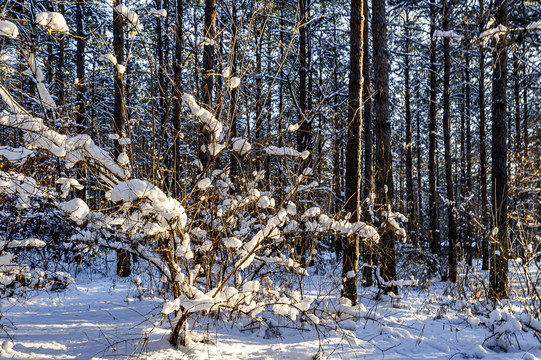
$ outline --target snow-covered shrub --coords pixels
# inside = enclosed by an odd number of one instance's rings
[[[116,158],[90,135],[74,133],[72,128],[59,126],[46,117],[40,118],[19,104],[10,93],[8,84],[0,84],[0,95],[7,108],[0,113],[0,126],[22,136],[17,148],[2,148],[2,155],[14,166],[23,167],[29,160],[36,171],[21,171],[12,167],[1,173],[0,191],[15,205],[8,207],[8,217],[19,211],[25,212],[28,226],[35,218],[47,222],[48,242],[54,250],[63,249],[71,256],[101,248],[122,250],[134,255],[159,271],[166,296],[160,318],[171,318],[173,345],[189,341],[189,333],[185,331],[188,317],[210,312],[245,317],[251,321],[259,317],[269,323],[275,317],[293,322],[307,319],[313,324],[319,324],[319,319],[311,308],[313,298],[301,296],[291,283],[287,287],[281,282],[280,273],[295,274],[301,278],[309,275],[301,263],[307,248],[310,256],[315,255],[313,237],[332,234],[342,236],[358,235],[364,240],[377,242],[380,236],[372,226],[327,214],[310,195],[319,185],[311,177],[312,170],[304,164],[311,152],[267,143],[250,143],[249,139],[238,137],[229,139],[226,135],[229,124],[215,115],[215,110],[200,104],[191,94],[183,94],[182,99],[193,121],[210,135],[207,143],[200,144],[199,148],[209,162],[203,167],[200,161],[190,170],[183,169],[183,186],[180,198],[174,198],[160,186],[165,183],[150,176],[136,176],[125,151]],[[21,55],[29,69],[26,73],[36,82],[44,115],[52,110],[59,111],[45,84],[39,60],[34,52]],[[271,158],[289,168],[283,175],[284,186],[269,186],[265,169],[253,170],[241,162],[269,163]],[[105,194],[101,201],[79,198],[78,193],[91,182],[78,177],[83,167],[92,173],[93,186]],[[43,13],[39,23],[56,31],[65,31],[51,25],[51,15],[56,25],[56,14]],[[136,26],[138,21],[128,8],[115,9]],[[115,133],[111,138],[124,147],[132,141]],[[232,176],[231,153],[239,158],[237,173]],[[239,86],[239,77],[233,77],[229,88]],[[11,264],[14,257],[5,252],[5,264]],[[51,163],[56,164],[58,172],[51,171]],[[348,304],[340,302],[340,309],[347,308]],[[190,155],[195,163],[198,157]]]

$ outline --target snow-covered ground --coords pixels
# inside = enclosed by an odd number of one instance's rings
[[[78,279],[78,285],[71,285],[64,291],[35,294],[27,299],[4,299],[1,303],[1,312],[12,322],[2,321],[11,339],[1,336],[0,359],[104,359],[133,357],[147,359],[313,359],[335,358],[340,359],[451,359],[475,358],[498,359],[541,359],[541,343],[531,332],[517,331],[509,334],[509,340],[513,345],[504,351],[482,346],[492,334],[480,316],[473,315],[467,307],[474,302],[454,300],[447,284],[433,284],[430,289],[403,289],[403,298],[397,301],[385,296],[375,302],[375,289],[361,289],[363,306],[359,307],[357,318],[334,322],[327,320],[315,329],[306,322],[292,322],[276,315],[270,329],[255,321],[228,319],[224,316],[219,320],[206,316],[198,317],[200,325],[194,333],[189,347],[173,349],[167,341],[169,330],[165,321],[155,327],[163,302],[158,295],[154,298],[140,297],[135,284],[129,279]],[[311,293],[321,295],[331,279],[313,274],[307,283]],[[323,308],[332,302],[332,294],[317,305]]]

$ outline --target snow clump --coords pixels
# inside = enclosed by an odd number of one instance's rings
[[[40,12],[36,17],[36,23],[47,28],[49,30],[65,33],[69,32],[69,29],[63,15],[59,13],[55,12]]]

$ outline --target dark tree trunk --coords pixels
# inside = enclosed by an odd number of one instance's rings
[[[422,189],[422,176],[421,169],[422,165],[421,154],[421,148],[420,125],[420,119],[419,112],[417,112],[416,130],[417,134],[417,174],[418,196],[418,223],[421,228],[423,224],[423,207],[422,194],[423,196]]]
[[[465,114],[466,118],[466,195],[469,199],[472,188],[472,165],[471,142],[471,115],[470,111],[471,101],[470,70],[470,60],[469,47],[467,47],[465,56],[466,76],[465,106],[466,110]],[[466,226],[465,238],[466,248],[466,257],[467,263],[470,267],[473,262],[473,233],[472,220],[470,215],[471,211],[471,203],[466,206],[467,211],[466,218],[467,223]],[[466,43],[468,44],[470,40],[466,36]]]
[[[58,95],[58,103],[59,107],[64,105],[64,66],[65,68],[64,60],[64,56],[65,42],[64,37],[61,37],[59,43],[58,64],[56,76],[57,83],[59,88]],[[62,15],[65,15],[65,6],[63,2],[59,2],[59,10]]]
[[[363,105],[363,125],[364,149],[364,165],[363,194],[364,198],[369,197],[374,191],[373,149],[372,111],[371,76],[369,49],[369,23],[368,0],[363,0],[364,19],[363,38],[363,89],[362,93]],[[363,266],[363,272],[362,283],[364,287],[373,286],[373,267],[375,258],[372,244],[366,242],[362,242]],[[364,221],[371,223],[372,221],[369,209],[367,208],[364,213]]]
[[[232,12],[231,35],[232,39],[231,60],[231,76],[235,76],[237,71],[237,60],[236,62],[237,54],[237,9],[236,2],[232,2]],[[230,133],[230,137],[233,138],[237,136],[237,112],[238,90],[237,88],[232,88],[230,95],[231,103],[230,114],[231,122]],[[240,156],[231,151],[230,154],[231,178],[234,179],[238,178],[240,165],[237,156]]]
[[[443,114],[443,128],[444,136],[445,158],[446,185],[448,205],[448,232],[449,250],[448,265],[449,267],[448,280],[454,283],[457,281],[457,256],[456,252],[457,240],[457,230],[454,211],[454,203],[453,180],[452,167],[450,129],[450,70],[451,65],[450,54],[450,41],[449,37],[444,37],[444,84],[443,105],[444,109]],[[447,1],[443,0],[443,30],[448,32],[449,28],[448,11]]]
[[[307,24],[309,20],[307,16],[306,2],[309,0],[298,0],[298,4],[300,13],[299,46],[299,61],[300,65],[299,74],[299,104],[300,112],[299,116],[300,126],[297,132],[297,150],[301,152],[307,149],[310,143],[311,137],[311,123],[307,121],[308,114],[307,113],[307,95],[306,91],[307,69],[307,56],[306,52],[307,34]]]
[[[158,91],[159,95],[158,108],[159,106],[158,112],[160,119],[161,123],[165,124],[166,119],[165,102],[165,75],[164,71],[165,67],[164,60],[164,50],[162,22],[162,17],[156,17],[156,49],[158,61]],[[156,0],[156,6],[158,10],[162,8],[162,0]]]
[[[121,138],[126,136],[126,116],[125,93],[123,74],[118,70],[118,66],[115,66],[114,71],[114,125],[115,131]],[[124,46],[123,19],[122,15],[115,11],[113,13],[113,47],[118,64],[124,65]],[[117,275],[121,277],[125,277],[129,276],[131,272],[130,265],[130,254],[125,250],[117,250]],[[115,145],[115,156],[124,151],[123,146],[116,142]],[[113,4],[114,8],[121,3],[121,0],[114,0]]]
[[[517,55],[515,53],[514,74],[514,89],[515,111],[515,126],[516,130],[515,135],[516,152],[517,157],[521,149],[521,130],[520,99],[520,76],[519,78],[520,63]]]
[[[173,92],[172,96],[173,106],[172,122],[174,131],[173,138],[173,150],[174,148],[173,160],[172,191],[173,197],[178,198],[181,193],[180,172],[181,174],[181,156],[180,149],[181,141],[180,137],[181,115],[181,101],[182,93],[181,89],[182,73],[182,60],[183,40],[182,36],[183,6],[183,0],[176,0],[176,16],[175,39],[175,57],[173,63]]]
[[[85,58],[85,41],[84,26],[85,2],[80,2],[76,4],[76,32],[77,36],[76,47],[76,72],[78,81],[75,83],[76,101],[76,122],[78,126],[77,133],[86,133],[85,115],[86,113],[85,104]],[[85,189],[77,190],[77,196],[86,201],[86,187]],[[78,169],[78,177],[83,180],[86,176],[86,171],[83,169]]]
[[[341,118],[339,109],[340,101],[338,91],[340,87],[338,75],[339,70],[338,51],[333,51],[333,69],[334,101],[333,105],[334,109],[333,120],[333,126],[334,130],[333,137],[333,163],[332,182],[333,204],[333,210],[336,214],[340,211],[342,203],[342,193],[340,184],[341,172],[341,160],[340,162],[342,148],[341,141],[342,138],[340,134],[341,126]],[[342,252],[342,243],[341,236],[334,236],[335,248],[334,248],[337,259]],[[336,36],[336,29],[337,25],[335,20],[333,31],[333,36]]]
[[[405,86],[405,109],[406,127],[405,131],[406,143],[406,207],[408,218],[408,230],[414,244],[417,244],[417,231],[415,230],[417,221],[415,214],[415,209],[413,183],[413,165],[412,154],[413,150],[412,135],[412,128],[411,124],[412,120],[410,100],[410,66],[409,53],[410,49],[409,28],[409,19],[408,12],[405,13],[405,53],[404,58],[405,66],[404,70]]]
[[[492,116],[493,123],[492,128],[492,213],[494,217],[493,228],[499,231],[492,231],[492,259],[490,271],[490,297],[496,301],[508,297],[508,260],[510,248],[507,232],[507,198],[508,194],[507,181],[507,144],[506,109],[507,61],[507,41],[506,34],[500,34],[500,40],[496,42],[493,54],[494,62],[492,87],[493,91]],[[496,12],[495,16],[496,26],[501,24],[507,27],[507,0],[495,0]]]
[[[480,216],[483,227],[481,235],[482,239],[482,270],[489,270],[489,241],[486,229],[488,226],[486,215],[488,211],[487,171],[486,148],[486,126],[485,105],[484,90],[485,92],[484,75],[485,70],[484,57],[484,48],[481,43],[479,50],[479,69],[480,73],[479,80],[479,138],[480,160]],[[481,18],[479,26],[481,33],[484,29],[484,7],[483,0],[479,0],[479,5],[481,14]]]
[[[429,174],[429,193],[430,215],[430,228],[431,232],[430,247],[430,252],[437,255],[440,251],[440,241],[438,208],[437,179],[436,150],[437,144],[436,131],[437,133],[436,110],[436,104],[437,68],[436,64],[437,60],[436,45],[433,34],[436,29],[436,3],[431,3],[430,7],[431,19],[430,33],[431,37],[430,44],[430,93],[429,116],[430,120],[429,129],[429,162],[428,166]]]
[[[213,74],[215,63],[214,58],[215,44],[208,44],[204,45],[203,56],[203,70],[202,74],[201,99],[202,103],[206,106],[208,110],[212,112],[212,96],[214,84]],[[214,42],[216,38],[216,17],[217,11],[216,4],[216,0],[205,0],[204,34],[204,36]],[[203,145],[208,145],[217,139],[212,139],[212,134],[205,128],[201,125],[201,140]],[[211,156],[209,152],[200,151],[199,157],[204,169],[206,169],[209,165],[211,160]]]
[[[528,146],[529,141],[528,130],[528,99],[527,92],[528,92],[527,88],[524,88],[523,93],[523,104],[524,108],[523,115],[524,116],[523,123],[524,132],[523,133],[524,149],[527,151],[524,153],[527,153]]]
[[[376,202],[376,210],[380,218],[384,219],[382,212],[387,210],[393,205],[394,191],[392,172],[391,141],[390,112],[389,85],[389,66],[386,31],[385,0],[372,0],[372,27],[374,54],[373,60],[374,66],[374,118],[376,145],[375,164],[376,173],[375,180]],[[393,230],[387,224],[380,235],[379,251],[380,259],[380,271],[382,279],[386,282],[396,279],[396,266]],[[387,286],[385,290],[397,293],[397,286]]]
[[[350,61],[348,115],[348,135],[346,153],[346,192],[345,211],[352,214],[351,221],[360,221],[360,192],[361,176],[360,161],[361,153],[360,134],[362,126],[362,114],[361,110],[362,90],[363,42],[363,0],[352,0],[350,16]],[[343,283],[342,296],[351,300],[353,304],[357,304],[357,291],[359,248],[359,238],[356,234],[344,238],[342,273]]]

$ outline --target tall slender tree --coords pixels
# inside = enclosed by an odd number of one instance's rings
[[[307,4],[308,0],[298,0],[299,14],[299,62],[300,66],[299,71],[299,116],[300,126],[297,132],[297,149],[302,152],[308,148],[311,138],[311,123],[308,117],[307,111],[308,107],[307,100],[307,26],[309,20],[307,16]]]
[[[360,221],[360,195],[361,173],[360,163],[361,153],[360,133],[362,126],[362,113],[361,109],[362,91],[363,42],[363,0],[351,0],[350,21],[350,61],[348,115],[348,135],[346,153],[346,196],[345,211],[351,213],[354,221]],[[351,300],[353,304],[357,304],[357,291],[359,248],[359,235],[351,235],[344,238],[342,271],[343,285],[342,296]]]
[[[85,2],[78,2],[75,7],[76,13],[76,32],[77,36],[76,45],[76,73],[78,81],[75,82],[76,102],[76,122],[78,126],[78,132],[82,133],[86,132],[85,85],[85,41],[84,26]],[[86,201],[86,188],[77,191],[77,196]],[[85,178],[86,176],[85,172],[82,168],[78,173],[79,178]]]
[[[387,34],[385,6],[385,0],[372,0],[372,19],[374,78],[374,118],[376,145],[375,164],[376,173],[375,180],[376,202],[376,209],[381,219],[385,219],[383,212],[388,212],[393,205],[394,191],[392,168],[391,144],[390,109],[389,86],[389,63],[387,43]],[[379,254],[380,258],[380,268],[381,278],[386,282],[396,279],[396,266],[394,242],[394,231],[386,223],[380,236]],[[396,286],[385,286],[385,291],[397,292]]]
[[[405,12],[405,34],[404,69],[404,81],[405,117],[406,159],[406,207],[408,218],[408,227],[410,234],[413,238],[414,243],[416,243],[417,237],[414,227],[416,223],[413,183],[413,163],[412,120],[410,96],[411,92],[410,83],[410,36],[409,25],[410,27],[408,10],[406,7]]]
[[[216,0],[205,0],[204,33],[206,39],[203,51],[203,66],[201,92],[201,102],[212,112],[212,97],[214,85],[214,78],[213,73],[215,65],[215,49],[216,27],[216,14],[217,16]],[[205,151],[200,151],[199,158],[204,169],[206,169],[211,160],[210,152]],[[217,139],[212,139],[212,134],[201,125],[201,131],[202,135],[201,140],[204,144],[208,144]]]
[[[445,165],[446,183],[448,210],[448,241],[449,245],[448,258],[448,279],[452,282],[457,282],[457,229],[454,210],[454,196],[451,149],[450,118],[450,73],[451,69],[450,46],[450,38],[446,36],[444,39],[444,81],[443,104],[443,127],[445,155]],[[449,31],[449,5],[447,0],[443,0],[442,8],[443,14],[443,31]]]
[[[507,230],[507,199],[508,195],[507,178],[507,142],[506,99],[507,77],[507,40],[506,33],[501,33],[499,38],[495,38],[496,43],[493,52],[494,63],[492,85],[492,168],[492,202],[493,228],[491,240],[492,258],[490,269],[490,297],[495,300],[508,297],[508,261],[510,248]],[[507,0],[495,0],[496,11],[495,16],[495,25],[507,26],[508,19],[507,10]]]
[[[486,124],[485,103],[485,99],[484,95],[485,91],[485,84],[484,77],[485,69],[484,56],[485,56],[483,43],[481,43],[479,47],[479,88],[478,92],[479,112],[479,149],[480,153],[479,157],[480,163],[479,177],[480,187],[480,215],[482,226],[481,228],[488,227],[486,213],[488,210],[487,169],[486,150]],[[489,241],[486,232],[482,230],[482,270],[489,270]],[[479,28],[480,33],[484,30],[484,18],[485,10],[483,0],[479,0],[480,15]]]
[[[114,72],[114,127],[115,131],[121,138],[126,136],[126,128],[127,122],[126,115],[125,90],[123,72],[119,71],[119,67],[115,65]],[[118,11],[113,11],[113,47],[117,63],[123,65],[125,61],[124,52],[124,21],[122,16]],[[129,276],[131,272],[130,266],[130,254],[125,250],[117,250],[117,275],[121,277],[125,277]],[[115,152],[117,156],[124,151],[123,146],[118,142],[115,143]],[[113,3],[114,8],[123,3],[122,0],[114,0]]]
[[[363,38],[363,89],[362,93],[363,105],[363,129],[362,127],[364,142],[364,168],[363,189],[362,193],[365,198],[369,197],[374,190],[373,146],[372,113],[371,75],[369,51],[369,23],[368,0],[363,0],[364,19]],[[362,246],[363,265],[363,272],[362,285],[368,287],[373,285],[373,277],[374,253],[372,244],[363,241]],[[372,222],[370,209],[366,208],[364,213],[366,222]]]
[[[175,56],[173,62],[173,90],[172,99],[173,107],[172,122],[174,131],[173,138],[173,158],[172,193],[174,197],[179,197],[181,192],[180,184],[181,174],[181,153],[180,149],[181,141],[180,137],[181,115],[181,101],[182,93],[181,89],[182,73],[182,63],[183,39],[182,35],[183,23],[183,0],[177,0],[175,12],[176,17],[175,32]]]
[[[436,155],[437,139],[436,135],[437,129],[436,113],[437,85],[437,60],[436,43],[434,33],[436,30],[436,20],[437,4],[433,1],[430,5],[430,34],[431,38],[430,43],[430,84],[429,117],[430,121],[429,128],[429,162],[428,166],[429,174],[429,195],[430,217],[430,228],[431,232],[430,245],[430,251],[434,254],[439,253],[440,248],[439,215],[437,187],[437,172]]]

